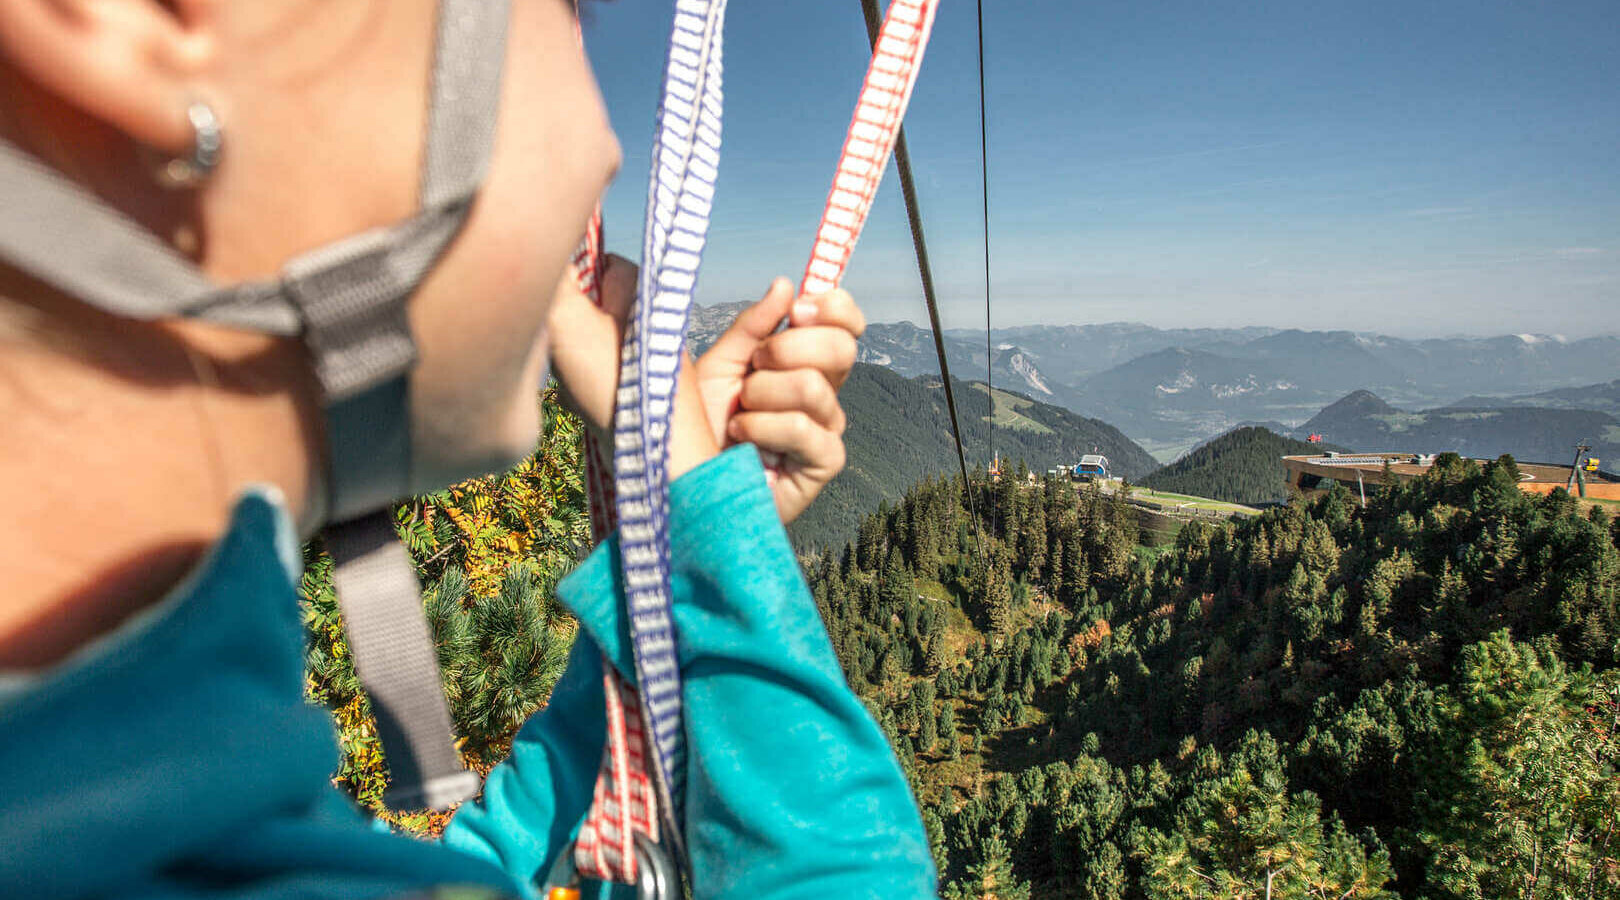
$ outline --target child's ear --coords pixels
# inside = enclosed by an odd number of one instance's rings
[[[209,0],[5,0],[0,3],[0,53],[24,77],[70,105],[119,130],[138,143],[173,156],[185,152],[194,138],[187,116],[188,107],[199,98],[213,103],[204,81],[216,55],[214,3]]]

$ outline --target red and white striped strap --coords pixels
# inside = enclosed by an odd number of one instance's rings
[[[605,661],[604,690],[609,737],[595,788],[591,810],[577,837],[573,855],[577,873],[596,880],[635,883],[638,872],[635,851],[636,833],[644,834],[656,844],[659,837],[659,819],[656,813],[656,796],[646,769],[645,738],[636,690]]]
[[[823,294],[839,287],[896,143],[934,21],[938,0],[891,0],[848,132],[811,254],[800,287],[800,294]],[[780,453],[762,453],[768,481],[774,482],[784,462]]]
[[[599,881],[635,884],[638,877],[635,834],[644,834],[656,845],[660,834],[657,801],[647,769],[646,738],[641,719],[639,697],[632,683],[620,676],[612,661],[602,656],[607,740],[593,793],[593,802],[573,846],[574,869],[579,876]],[[593,544],[602,542],[617,526],[611,451],[587,431],[584,452]],[[599,205],[571,262],[579,289],[599,305],[603,236],[602,212]]]
[[[891,0],[846,139],[801,288],[800,294],[821,294],[838,288],[865,223],[893,148],[913,90],[935,16],[937,0]]]
[[[607,741],[593,794],[593,803],[573,846],[575,871],[582,877],[604,882],[635,883],[638,875],[634,841],[638,832],[657,844],[659,835],[657,803],[648,773],[639,698],[633,685],[619,674],[611,661],[604,656],[602,661],[607,730]],[[587,482],[593,541],[603,541],[616,527],[611,458],[595,437],[587,433],[585,444]],[[601,300],[599,287],[602,225],[599,209],[593,216],[586,237],[572,260],[579,288],[600,305]]]

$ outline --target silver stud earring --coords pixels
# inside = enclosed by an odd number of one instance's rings
[[[157,173],[159,180],[164,186],[176,189],[194,188],[207,181],[219,163],[222,151],[223,135],[220,123],[212,108],[206,102],[194,101],[187,110],[187,116],[195,134],[190,153],[186,156],[169,159],[160,166]]]

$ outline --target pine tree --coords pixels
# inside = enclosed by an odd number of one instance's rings
[[[885,531],[887,542],[891,548],[903,551],[912,545],[912,511],[914,507],[915,493],[906,498],[893,512]]]
[[[858,568],[865,571],[873,571],[883,560],[883,555],[886,551],[886,541],[883,529],[883,523],[887,513],[887,507],[885,503],[880,508],[878,513],[863,519],[859,527],[856,548],[855,560]]]
[[[883,650],[879,659],[877,670],[874,674],[874,681],[881,685],[890,685],[898,682],[905,672],[905,667],[901,660],[902,648],[898,645],[891,645]]]
[[[1018,483],[1011,477],[1003,476],[993,484],[993,523],[996,527],[995,535],[1005,541],[1010,540],[1016,535],[1021,515],[1019,504],[1020,493]]]
[[[923,710],[920,719],[920,725],[918,737],[919,752],[930,753],[934,752],[939,739],[938,722],[930,710]]]
[[[1062,569],[1062,582],[1060,590],[1060,600],[1072,607],[1078,606],[1085,598],[1086,593],[1090,586],[1090,572],[1084,542],[1076,535],[1065,543],[1066,554]]]
[[[885,624],[892,616],[901,615],[915,602],[915,584],[897,548],[889,552],[883,571],[879,587],[878,621]]]
[[[921,606],[911,597],[906,597],[900,601],[901,605],[902,632],[905,637],[917,642],[922,636],[919,626],[921,614]],[[899,577],[904,578],[903,570]]]
[[[927,808],[922,810],[921,815],[935,868],[942,878],[949,865],[949,859],[946,841],[945,825],[941,816],[935,809]]]
[[[917,530],[915,557],[916,561],[916,570],[918,577],[932,580],[937,578],[940,564],[939,539],[933,522],[923,522]]]
[[[924,664],[925,674],[934,675],[940,673],[944,666],[945,658],[945,633],[940,629],[934,633],[932,637],[928,638]]]
[[[902,709],[899,720],[899,725],[902,730],[908,732],[918,730],[922,716],[923,711],[917,695],[913,693],[908,698]]]
[[[1031,506],[1021,522],[1018,538],[1018,549],[1023,568],[1031,580],[1041,581],[1045,570],[1048,539],[1046,517],[1043,505],[1038,498]]]
[[[999,824],[994,826],[981,847],[979,861],[968,868],[969,876],[965,885],[967,892],[964,896],[978,900],[1028,900],[1030,893],[1030,885],[1017,879],[1013,873],[1011,853],[1003,838]]]
[[[988,619],[992,633],[998,639],[1004,639],[1010,634],[1014,615],[1014,605],[1011,582],[1012,578],[1009,566],[1004,555],[998,557],[987,572],[985,590],[985,601]]]
[[[1054,531],[1052,535],[1047,559],[1048,563],[1044,583],[1050,595],[1062,602],[1063,598],[1062,591],[1064,575],[1065,546],[1061,537]]]
[[[993,702],[987,705],[982,721],[981,729],[985,736],[993,737],[999,734],[1007,725],[1001,702]]]
[[[1549,641],[1536,645],[1515,642],[1505,630],[1463,650],[1456,693],[1441,705],[1449,727],[1425,764],[1450,775],[1430,780],[1425,840],[1436,850],[1435,879],[1453,895],[1532,897],[1592,896],[1592,887],[1606,883],[1595,896],[1614,897],[1615,852],[1610,846],[1620,788],[1614,773],[1619,762],[1620,675],[1612,670],[1600,679],[1565,666]]]
[[[1104,840],[1093,858],[1086,862],[1083,886],[1084,896],[1090,900],[1124,900],[1130,887],[1124,857],[1114,842]]]

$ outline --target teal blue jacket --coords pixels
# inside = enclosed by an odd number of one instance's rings
[[[270,493],[249,492],[236,507],[228,532],[189,578],[162,602],[52,670],[0,682],[0,898],[378,898],[447,885],[480,886],[527,899],[585,815],[603,747],[602,658],[632,673],[623,599],[616,586],[617,541],[600,546],[558,589],[584,629],[548,707],[520,730],[509,759],[491,773],[480,801],[463,805],[441,842],[427,843],[377,830],[329,783],[338,754],[330,716],[304,703],[298,548],[285,511]],[[695,898],[923,897],[935,895],[934,868],[914,801],[879,730],[846,685],[774,509],[756,452],[736,447],[673,483],[671,493],[672,562],[690,751],[686,828]]]

